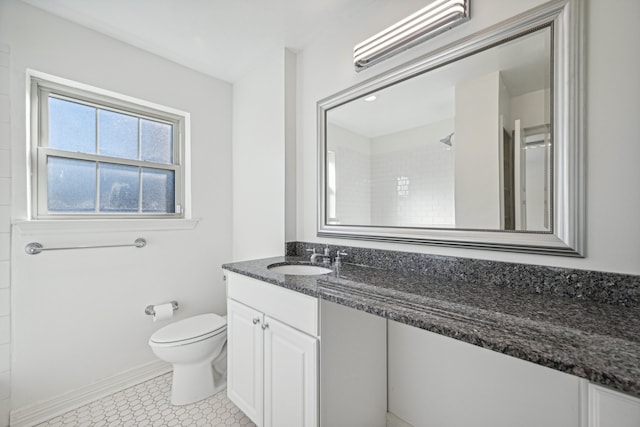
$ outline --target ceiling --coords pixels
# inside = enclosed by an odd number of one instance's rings
[[[209,75],[231,82],[237,81],[276,50],[285,47],[295,50],[300,50],[320,34],[346,22],[363,12],[367,6],[380,0],[21,0],[27,3],[74,22]]]

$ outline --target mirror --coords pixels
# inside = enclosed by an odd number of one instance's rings
[[[363,226],[401,226],[467,229],[552,231],[549,210],[551,194],[547,187],[550,181],[551,141],[549,137],[551,101],[551,30],[549,26],[385,88],[328,110],[326,114],[327,194],[328,223]]]
[[[579,121],[575,98],[578,94],[576,81],[568,83],[565,76],[577,67],[575,52],[570,52],[565,42],[575,38],[575,20],[569,21],[568,1],[545,5],[319,102],[320,191],[318,235],[324,236],[396,241],[568,255],[581,255],[581,200],[574,198],[582,192],[579,139],[573,131]]]

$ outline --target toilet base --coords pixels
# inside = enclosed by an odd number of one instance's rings
[[[171,404],[179,406],[190,404],[209,397],[224,389],[226,385],[226,381],[220,381],[220,378],[216,378],[219,382],[214,382],[214,373],[210,360],[199,364],[174,364],[173,371],[171,393]]]

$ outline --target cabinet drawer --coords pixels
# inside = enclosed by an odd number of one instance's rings
[[[249,277],[230,272],[225,272],[227,277],[227,293],[228,297],[260,311],[304,332],[314,336],[318,336],[318,302],[317,298],[306,295]]]

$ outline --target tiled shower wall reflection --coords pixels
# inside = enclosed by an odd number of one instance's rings
[[[336,191],[336,203],[335,218],[342,224],[370,224],[370,214],[371,194],[370,189],[371,179],[369,143],[366,139],[364,144],[337,146],[335,150],[336,178],[338,185],[338,191]],[[357,137],[353,134],[352,141]],[[329,217],[333,218],[331,211]]]
[[[373,223],[386,225],[439,226],[453,225],[455,221],[454,204],[454,148],[439,141],[451,133],[453,126],[450,119],[386,136],[372,139],[371,171],[372,183],[371,189],[372,210],[371,215]]]
[[[335,218],[338,223],[348,225],[423,226],[451,226],[455,224],[454,175],[454,157],[455,143],[447,144],[441,142],[454,131],[453,118],[386,135],[369,137],[356,134],[336,125],[328,125],[328,134],[331,142],[328,155],[334,156],[335,166],[335,213],[331,207],[333,202],[329,201],[329,218]],[[329,181],[329,199],[333,187]]]
[[[10,245],[11,201],[11,140],[9,83],[10,79],[10,51],[7,45],[0,44],[0,427],[5,427],[9,425],[10,396]]]

